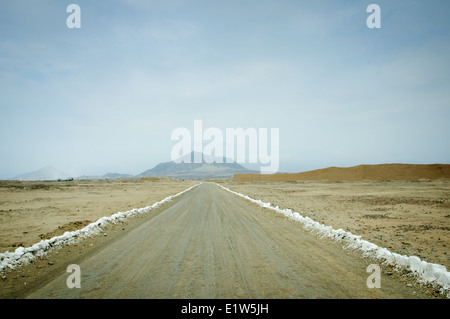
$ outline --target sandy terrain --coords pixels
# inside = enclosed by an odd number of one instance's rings
[[[383,276],[380,289],[369,289],[366,283],[368,276],[365,268],[373,262],[352,251],[345,250],[337,243],[330,240],[320,240],[294,223],[274,212],[260,207],[229,192],[212,183],[204,183],[170,202],[163,209],[138,217],[139,222],[120,226],[116,231],[109,229],[107,238],[99,235],[85,242],[95,243],[91,246],[81,243],[75,247],[68,247],[49,257],[47,265],[36,263],[26,268],[35,270],[28,272],[17,271],[14,279],[7,278],[1,285],[11,285],[6,289],[0,289],[0,295],[7,293],[19,293],[15,297],[38,298],[174,298],[226,298],[389,298],[430,298],[425,290],[415,286],[404,284],[397,275]],[[70,264],[77,264],[81,270],[80,288],[68,289],[66,282],[68,275],[64,268]]]
[[[346,230],[380,246],[399,253],[418,256],[426,261],[445,265],[449,270],[450,264],[448,255],[450,220],[450,180],[404,182],[400,181],[382,182],[269,182],[239,183],[224,179],[214,180],[233,190],[284,208],[289,208],[322,223]],[[252,264],[263,257],[263,248],[278,245],[277,241],[265,242],[265,237],[269,236],[272,226],[278,237],[289,236],[284,232],[291,232],[283,251],[295,249],[287,244],[298,236],[311,245],[317,241],[317,236],[308,237],[299,225],[287,222],[290,226],[277,225],[278,220],[285,224],[286,219],[272,212],[261,215],[261,210],[250,208],[256,205],[244,204],[206,187],[194,197],[184,195],[178,200],[141,217],[134,218],[125,225],[114,226],[106,230],[107,236],[97,236],[75,246],[71,246],[6,275],[0,282],[1,290],[0,298],[20,298],[26,295],[32,287],[40,286],[54,279],[56,272],[66,276],[65,269],[68,263],[81,263],[95,256],[106,248],[125,249],[137,241],[131,237],[118,248],[112,245],[127,236],[148,221],[161,215],[164,220],[164,229],[183,230],[183,225],[191,227],[190,240],[180,236],[178,240],[187,244],[196,243],[190,254],[195,257],[185,257],[175,241],[167,240],[164,244],[176,255],[182,256],[179,263],[188,271],[195,271],[199,277],[203,270],[212,274],[221,272],[221,263],[227,264],[229,268],[222,273],[239,271],[239,265],[244,264],[246,254],[254,250],[260,252],[260,257],[251,259]],[[15,250],[18,245],[30,246],[41,240],[61,234],[65,231],[79,229],[88,223],[117,212],[148,206],[200,182],[147,179],[143,181],[83,181],[61,182],[0,182],[0,243],[2,252]],[[254,238],[244,237],[235,242],[232,236],[229,248],[243,255],[229,255],[235,262],[225,263],[225,259],[213,261],[216,268],[201,269],[195,260],[197,248],[212,239],[216,240],[216,246],[205,247],[223,251],[225,238],[207,231],[209,226],[214,226],[217,231],[239,237],[242,232],[257,231]],[[214,297],[234,296],[269,297],[293,296],[306,297],[299,292],[283,292],[274,282],[270,289],[262,293],[255,288],[248,290],[236,280],[236,290],[228,290],[217,287],[202,293]],[[182,210],[172,216],[185,216],[173,220],[166,211],[178,201],[190,197],[198,209],[186,207],[194,215],[185,215]],[[214,211],[220,208],[215,214],[222,222],[234,223],[239,221],[240,226],[224,225],[213,219],[205,221],[205,211]],[[322,291],[309,291],[310,295],[352,297],[352,294],[339,295],[338,290],[327,292],[324,286]],[[348,256],[348,252],[334,250],[329,252],[341,265]],[[194,295],[183,295],[183,289],[175,289],[158,297],[189,297]],[[392,288],[394,294],[375,297],[397,298],[398,296],[423,297],[418,290],[416,295],[405,294]],[[274,258],[282,263],[280,256],[270,255],[266,262],[276,269],[270,261]],[[252,269],[247,269],[249,275],[248,280],[258,280]],[[169,262],[177,264],[177,259],[151,267],[165,267]],[[272,277],[267,268],[254,268]],[[248,246],[254,239],[261,242],[254,247]],[[211,261],[208,256],[202,255],[202,263]],[[279,270],[289,274],[291,265]],[[225,220],[225,212],[235,215]],[[193,236],[197,226],[200,237]],[[160,258],[165,259],[164,251],[160,251]],[[359,280],[368,275],[361,273]],[[152,228],[151,232],[156,232],[159,228]],[[244,215],[253,220],[242,219]],[[298,253],[302,251],[307,248],[302,246]],[[326,242],[325,246],[335,244]],[[250,217],[255,214],[260,217]]]
[[[426,261],[443,265],[450,270],[450,181],[444,179],[435,181],[427,181],[405,182],[401,181],[379,182],[362,181],[358,182],[252,182],[241,183],[229,181],[220,183],[230,189],[283,208],[289,208],[303,215],[336,229],[342,228],[369,241],[398,253],[417,256]]]
[[[147,178],[143,180],[89,181],[54,182],[34,182],[0,181],[0,252],[13,251],[19,246],[28,247],[45,238],[50,238],[62,234],[66,231],[72,231],[83,227],[105,216],[110,216],[115,213],[148,206],[198,183],[194,181],[179,181],[167,179],[157,179]]]
[[[378,165],[361,165],[350,167],[331,167],[298,173],[282,174],[235,174],[233,180],[237,182],[262,181],[270,182],[283,181],[362,181],[366,180],[371,181],[382,181],[393,180],[410,181],[425,180],[450,179],[450,164],[380,164]]]

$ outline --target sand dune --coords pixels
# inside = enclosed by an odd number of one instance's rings
[[[360,165],[346,168],[338,167],[333,167],[291,174],[275,174],[271,175],[251,174],[235,174],[233,181],[238,182],[269,181],[273,182],[278,181],[309,181],[365,181],[399,180],[406,181],[414,181],[423,179],[434,180],[443,178],[450,179],[450,164],[431,164],[427,165],[415,164],[382,164],[378,165]]]

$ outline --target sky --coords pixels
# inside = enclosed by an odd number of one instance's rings
[[[69,0],[3,0],[0,5],[0,179],[5,179],[49,165],[74,175],[101,175],[109,172],[137,174],[171,159],[171,151],[176,143],[170,136],[175,129],[184,127],[194,133],[194,120],[201,120],[204,128],[217,128],[225,134],[227,128],[279,128],[279,171],[296,172],[333,166],[347,167],[362,164],[401,163],[427,164],[450,163],[450,22],[448,18],[450,2],[438,0],[396,0],[382,1],[314,0],[308,1],[292,0]],[[380,6],[381,28],[368,28],[366,21],[370,14],[365,10],[371,2]],[[81,28],[67,28],[67,19],[71,14],[66,8],[73,3],[80,7]]]

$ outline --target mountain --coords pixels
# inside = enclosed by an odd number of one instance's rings
[[[10,180],[31,181],[55,181],[62,180],[60,181],[76,179],[77,180],[112,180],[120,178],[132,178],[135,176],[128,174],[109,173],[99,176],[89,176],[85,175],[74,178],[68,174],[58,170],[51,166],[47,166],[38,170],[19,175],[12,178]]]
[[[227,163],[227,159],[207,156],[201,153],[196,153],[192,152],[180,158],[181,163],[175,163],[174,161],[157,164],[155,167],[135,176],[128,174],[109,173],[102,175],[97,175],[91,176],[85,175],[73,178],[76,180],[112,180],[122,178],[161,177],[168,177],[178,179],[197,179],[220,178],[233,178],[234,174],[259,174],[259,171],[250,170],[235,162]],[[16,176],[12,180],[33,181],[51,181],[73,179],[67,174],[57,170],[50,166],[47,166],[39,170]],[[200,157],[203,160],[199,163],[194,163],[194,156]],[[190,163],[184,163],[190,158]]]
[[[12,178],[13,180],[32,181],[57,180],[60,179],[62,180],[71,178],[72,177],[68,174],[60,171],[51,166],[46,166],[38,170],[19,175]]]
[[[248,169],[237,163],[227,163],[225,158],[220,158],[208,157],[200,153],[196,156],[201,157],[202,161],[201,163],[194,163],[195,152],[191,152],[190,154],[179,159],[186,161],[190,157],[191,163],[182,162],[180,163],[175,163],[174,161],[161,163],[150,169],[138,175],[140,177],[169,177],[179,179],[196,179],[219,178],[232,178],[236,173],[247,174],[258,174],[259,172]]]

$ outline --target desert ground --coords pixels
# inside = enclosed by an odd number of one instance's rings
[[[115,213],[148,206],[198,183],[198,181],[181,181],[170,179],[148,179],[128,180],[42,182],[0,181],[0,252],[13,251],[19,246],[28,247],[44,239],[60,235],[67,231],[77,230],[105,216],[110,216]]]
[[[346,272],[333,268],[337,265],[358,269],[359,288],[365,285],[367,260],[362,262],[356,257],[332,243],[307,234],[298,223],[291,222],[273,212],[268,212],[222,191],[216,186],[197,188],[162,208],[122,225],[105,230],[105,234],[85,241],[74,247],[67,247],[30,265],[13,271],[2,277],[0,298],[21,298],[28,296],[39,298],[59,298],[39,289],[45,284],[58,285],[53,279],[55,273],[60,273],[59,285],[67,275],[65,269],[68,263],[85,263],[100,269],[93,276],[100,278],[113,266],[98,267],[105,260],[114,260],[114,256],[129,254],[133,259],[142,255],[142,247],[133,244],[141,241],[153,247],[160,258],[149,265],[143,256],[142,263],[156,270],[175,267],[170,275],[167,271],[158,278],[166,276],[171,283],[156,281],[166,294],[151,294],[150,298],[187,298],[191,297],[230,298],[309,298],[418,298],[441,297],[437,291],[399,279],[399,287],[390,280],[389,289],[378,295],[373,293],[363,294],[357,289],[328,290],[324,282],[309,283],[310,292],[295,291],[295,285],[286,291],[276,283],[283,277],[288,287],[291,280],[298,280],[298,285],[307,284],[304,277],[295,279],[297,275],[293,269],[307,257],[301,253],[309,249],[309,256],[317,254],[310,262],[320,261],[321,254],[331,261],[327,269],[342,278]],[[397,253],[415,255],[428,262],[440,264],[450,268],[448,253],[450,221],[450,181],[445,179],[409,182],[401,181],[319,182],[234,182],[230,179],[218,179],[213,181],[232,190],[283,208],[289,208],[324,224],[343,229]],[[13,251],[20,246],[28,247],[43,239],[60,235],[66,231],[79,229],[101,217],[150,205],[201,182],[197,180],[146,179],[141,180],[38,182],[0,181],[0,251]],[[149,297],[148,291],[121,288],[113,283],[121,278],[116,272],[107,283],[112,285],[107,292],[92,288],[96,293],[85,298],[121,298],[122,289],[128,290],[128,297]],[[216,283],[209,288],[188,286],[197,282],[191,278],[203,280],[210,274]],[[265,281],[258,278],[263,274],[270,277],[271,286],[264,288]],[[234,281],[226,283],[228,273],[236,273]],[[306,269],[321,268],[322,264],[305,265]],[[157,247],[164,246],[173,248],[173,254]],[[116,267],[119,272],[129,266],[130,262]],[[140,271],[136,266],[136,278],[145,279]],[[354,291],[354,295],[342,295],[342,291]],[[323,272],[318,278],[330,280]],[[248,282],[257,282],[260,288],[252,286]],[[342,282],[335,282],[336,287],[344,287]],[[298,250],[298,258],[292,252]],[[278,247],[267,251],[267,247]]]
[[[416,181],[362,181],[352,182],[300,181],[278,182],[238,182],[228,181],[220,184],[233,190],[282,208],[288,208],[321,223],[359,235],[366,240],[397,253],[416,256],[428,262],[440,264],[450,268],[450,179],[440,179],[433,181],[428,180]]]

